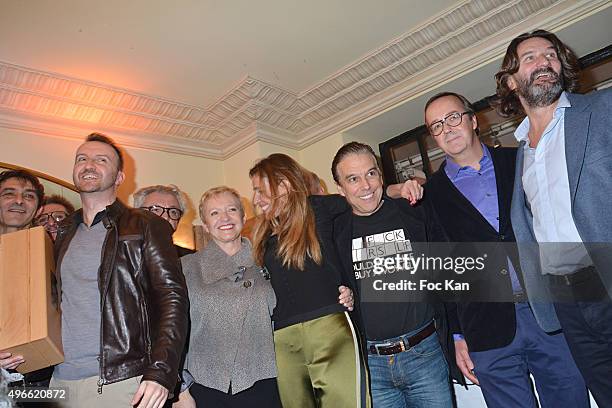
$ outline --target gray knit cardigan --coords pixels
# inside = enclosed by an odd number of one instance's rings
[[[227,393],[231,384],[231,393],[235,394],[250,387],[258,380],[276,377],[276,372],[272,325],[270,317],[275,306],[276,300],[270,282],[264,278],[260,267],[254,264],[251,245],[247,239],[242,238],[242,247],[234,256],[228,256],[213,240],[202,250],[181,258],[182,266],[185,275],[189,293],[191,326],[190,339],[185,368],[199,384]]]

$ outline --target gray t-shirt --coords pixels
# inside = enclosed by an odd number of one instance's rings
[[[98,271],[100,266],[102,250],[107,231],[101,221],[89,228],[83,223],[79,224],[75,235],[70,243],[61,265],[62,295],[61,301],[62,317],[62,338],[64,354],[64,362],[55,367],[54,377],[64,380],[76,380],[99,375],[100,331],[101,320],[100,303],[100,295],[98,287]]]

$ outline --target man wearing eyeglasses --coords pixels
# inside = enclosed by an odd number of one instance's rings
[[[491,148],[480,142],[478,135],[478,122],[473,107],[465,97],[455,93],[445,92],[433,96],[425,105],[425,122],[431,136],[446,155],[446,159],[438,171],[430,177],[425,188],[425,197],[433,207],[446,235],[451,242],[476,243],[476,251],[483,248],[482,242],[500,243],[494,246],[487,246],[488,258],[486,275],[478,280],[478,284],[487,286],[485,292],[500,294],[499,298],[484,302],[473,293],[455,304],[448,304],[450,325],[453,332],[457,365],[465,376],[480,386],[488,407],[505,407],[534,408],[538,406],[532,388],[529,373],[533,374],[542,406],[559,406],[588,407],[589,403],[584,382],[573,361],[563,334],[559,333],[548,334],[540,328],[527,301],[523,283],[518,277],[519,263],[510,216],[516,148]],[[551,303],[538,306],[552,308]]]
[[[57,234],[57,229],[60,222],[62,221],[75,211],[74,206],[64,197],[57,195],[53,195],[44,197],[43,203],[36,216],[34,219],[34,225],[39,226],[43,226],[55,242]]]
[[[170,223],[175,232],[178,227],[180,220],[186,209],[186,202],[184,193],[176,186],[172,185],[155,185],[144,187],[135,192],[133,196],[134,207],[149,211],[161,217]],[[194,253],[196,251],[174,244],[179,257]],[[180,390],[180,384],[177,384],[175,391],[175,396],[167,401],[164,407],[171,407],[173,402],[177,402],[177,397]],[[181,365],[185,364],[184,363],[185,354],[182,355]]]
[[[163,218],[171,224],[172,228],[176,231],[181,218],[185,211],[186,205],[184,194],[179,188],[174,185],[154,185],[142,188],[134,194],[134,207],[143,209],[151,212]],[[179,257],[195,252],[190,249],[175,245],[178,253]]]

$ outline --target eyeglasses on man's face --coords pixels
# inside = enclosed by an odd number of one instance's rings
[[[182,217],[183,213],[179,208],[173,207],[168,207],[170,208],[154,205],[152,206],[144,207],[140,207],[140,208],[151,212],[161,217],[162,217],[164,213],[167,213],[169,218],[172,220],[178,220]]]
[[[50,220],[53,220],[56,224],[67,218],[68,214],[64,211],[53,211],[55,212],[44,213],[35,218],[34,223],[37,226],[43,226],[49,223]]]
[[[463,112],[455,112],[445,116],[442,120],[436,121],[430,124],[429,127],[430,134],[433,136],[438,136],[443,132],[444,124],[448,125],[450,127],[454,127],[459,126],[462,122],[463,115],[467,114],[471,115],[473,113],[470,111]]]

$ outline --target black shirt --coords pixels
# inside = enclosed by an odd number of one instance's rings
[[[183,247],[175,244],[174,246],[177,251],[178,257],[180,258],[186,255],[192,254],[196,252],[196,251],[189,248]]]
[[[353,270],[362,294],[367,291],[363,288],[366,284],[371,288],[374,279],[384,279],[384,275],[375,275],[373,271],[373,258],[381,258],[394,257],[398,254],[408,253],[412,243],[426,238],[412,235],[410,225],[402,225],[399,210],[386,200],[379,210],[368,216],[358,216],[353,214],[353,243],[352,248]],[[403,302],[384,301],[384,292],[376,302],[361,300],[361,312],[366,334],[368,340],[382,340],[397,337],[424,325],[433,319],[433,308],[429,303],[409,301]]]
[[[318,196],[310,196],[309,202],[314,211],[316,228],[322,253],[322,262],[319,266],[310,258],[305,259],[305,266],[303,271],[283,266],[282,261],[277,255],[278,240],[276,236],[270,237],[267,241],[264,256],[264,264],[270,273],[272,286],[277,299],[277,303],[272,316],[275,330],[295,324],[338,312],[342,312],[346,310],[338,301],[339,292],[338,287],[342,284],[340,268],[333,244],[332,234],[334,217],[348,208],[345,200],[338,200],[331,204]]]

